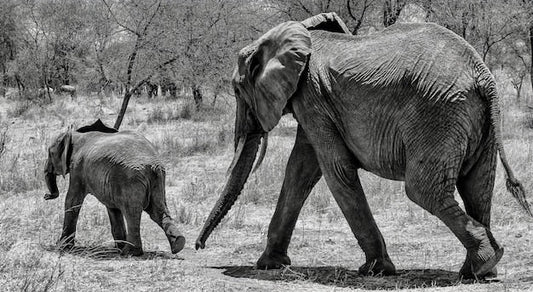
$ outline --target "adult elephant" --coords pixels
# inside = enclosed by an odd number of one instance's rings
[[[50,193],[45,195],[45,199],[56,199],[59,195],[55,176],[70,174],[68,191],[66,195],[63,231],[59,242],[61,248],[69,248],[73,246],[78,216],[85,197],[89,192],[106,206],[111,224],[111,230],[117,246],[123,254],[142,255],[143,251],[140,235],[140,222],[143,209],[163,229],[170,244],[172,253],[177,253],[184,247],[185,238],[177,229],[175,221],[170,217],[165,198],[165,171],[154,147],[147,139],[136,133],[128,131],[119,132],[106,126],[99,120],[93,124],[74,131],[70,129],[57,137],[50,147],[45,170],[45,177]],[[127,224],[127,230],[124,222],[125,216]]]
[[[311,190],[322,175],[366,256],[366,263],[359,268],[361,274],[395,274],[395,268],[387,252],[384,240],[373,218],[359,180],[358,169],[364,169],[387,179],[405,181],[405,189],[409,198],[443,221],[467,249],[466,259],[460,273],[467,278],[488,276],[495,273],[495,266],[503,254],[503,249],[494,238],[490,230],[490,211],[498,151],[507,176],[507,188],[531,215],[523,189],[508,165],[502,143],[498,98],[494,78],[475,50],[463,39],[446,29],[434,24],[397,24],[377,33],[364,37],[348,35],[346,27],[335,14],[322,14],[301,22],[287,22],[277,26],[240,51],[233,81],[237,102],[235,130],[236,151],[226,186],[208,218],[196,242],[196,248],[204,248],[206,239],[235,202],[249,175],[262,137],[274,128],[284,113],[292,113],[299,124],[295,144],[289,159],[281,192],[269,229],[266,249],[257,262],[257,268],[276,268],[290,263],[287,250],[298,215]],[[453,196],[456,186],[464,202],[466,214],[459,206]],[[262,148],[259,162],[265,152]]]

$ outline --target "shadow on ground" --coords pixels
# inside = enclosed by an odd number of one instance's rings
[[[356,271],[340,267],[286,267],[282,269],[272,270],[258,270],[251,266],[226,266],[222,267],[212,267],[218,269],[224,269],[223,274],[231,277],[273,281],[308,281],[320,284],[342,287],[358,288],[372,290],[382,290],[433,287],[445,287],[454,286],[459,284],[482,283],[478,281],[468,280],[460,280],[457,272],[453,272],[437,269],[432,269],[398,270],[397,275],[391,276],[362,276]]]
[[[180,260],[184,259],[180,257],[167,252],[153,251],[144,251],[144,254],[141,256],[125,256],[120,254],[120,250],[116,248],[112,247],[100,246],[81,246],[77,245],[69,249],[61,250],[55,245],[42,245],[42,248],[47,251],[54,252],[88,258],[103,260],[112,260],[131,259],[142,260],[163,259],[176,259]]]

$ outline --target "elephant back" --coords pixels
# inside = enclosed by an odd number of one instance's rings
[[[89,132],[81,135],[85,135],[86,142],[79,151],[78,160],[88,160],[89,163],[94,162],[97,164],[104,162],[113,165],[118,165],[129,169],[142,171],[147,167],[154,169],[159,169],[164,170],[164,165],[160,158],[153,144],[144,137],[134,132],[124,131],[116,133]]]
[[[388,89],[410,87],[420,94],[416,95],[434,102],[440,101],[449,102],[465,100],[477,85],[477,72],[471,69],[482,63],[481,58],[472,46],[454,33],[444,28],[434,24],[398,24],[381,32],[364,37],[350,36],[343,34],[334,34],[322,31],[311,31],[314,57],[311,53],[311,59],[317,58],[321,60],[320,64],[325,64],[332,77],[339,83],[340,89],[345,85],[358,84],[363,87]],[[343,53],[331,55],[331,51]],[[327,41],[334,38],[338,41],[334,42]],[[339,47],[332,49],[332,43]]]

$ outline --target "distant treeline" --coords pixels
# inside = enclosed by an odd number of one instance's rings
[[[278,23],[288,20],[301,20],[318,13],[335,11],[344,21],[353,34],[366,35],[400,21],[429,21],[438,23],[456,32],[473,45],[492,69],[501,69],[507,74],[516,90],[519,103],[521,89],[531,70],[531,49],[533,26],[533,0],[502,0],[496,1],[474,0],[260,0],[254,1],[234,0],[2,0],[0,6],[0,96],[5,95],[7,88],[16,88],[20,98],[32,98],[45,88],[59,89],[62,85],[72,85],[80,92],[95,92],[112,91],[128,97],[143,90],[152,96],[157,88],[173,97],[178,92],[188,91],[200,100],[203,92],[218,93],[231,91],[230,78],[235,65],[235,57],[238,50]]]

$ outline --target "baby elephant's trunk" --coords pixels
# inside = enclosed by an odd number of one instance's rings
[[[169,214],[169,212],[166,201],[165,188],[165,171],[161,168],[157,168],[154,172],[154,178],[151,185],[151,192],[149,212],[151,217],[164,231],[168,240],[173,254],[177,253],[183,249],[185,244],[185,238],[178,229],[176,223]]]
[[[45,179],[47,187],[49,191],[50,192],[44,195],[44,199],[48,200],[57,198],[59,195],[59,193],[56,180],[57,176],[54,172],[53,168],[50,162],[47,162],[45,169]]]

